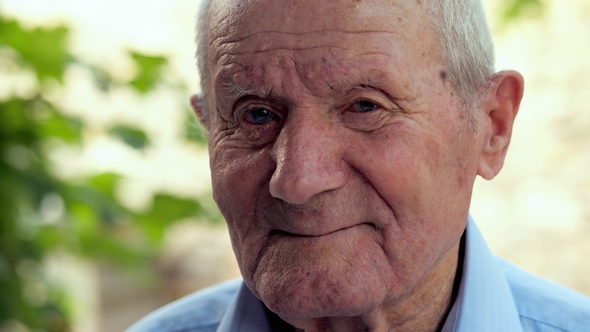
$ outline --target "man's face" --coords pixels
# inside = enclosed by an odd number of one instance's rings
[[[287,318],[360,315],[383,305],[394,304],[408,297],[456,256],[459,241],[465,227],[471,192],[484,139],[466,118],[461,101],[447,77],[435,36],[419,1],[254,1],[227,0],[214,3],[211,24],[210,72],[212,80],[211,92],[210,152],[214,197],[227,221],[234,249],[246,284],[272,310]]]

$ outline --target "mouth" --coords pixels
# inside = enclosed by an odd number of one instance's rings
[[[318,233],[308,232],[294,233],[282,230],[275,229],[270,232],[270,236],[274,236],[274,235],[290,237],[309,238],[317,238],[327,236],[348,230],[358,227],[362,227],[367,226],[377,230],[379,228],[375,224],[370,222],[365,222],[367,223],[363,223],[337,229],[326,232],[316,232]]]

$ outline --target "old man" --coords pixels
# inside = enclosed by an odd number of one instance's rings
[[[228,224],[233,247],[243,278],[197,293],[156,312],[133,327],[130,331],[381,331],[590,331],[590,299],[534,276],[492,255],[468,213],[475,176],[492,179],[502,168],[523,91],[523,78],[517,71],[494,72],[493,46],[480,0],[213,0],[204,4],[198,28],[198,59],[203,94],[191,100],[197,114],[208,131],[213,195]]]

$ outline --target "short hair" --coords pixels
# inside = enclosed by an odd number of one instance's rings
[[[464,102],[464,106],[472,118],[473,110],[478,108],[483,96],[491,85],[491,78],[495,71],[494,66],[494,48],[484,9],[481,0],[424,0],[423,5],[430,20],[430,24],[437,36],[443,61],[448,68],[449,78]],[[210,11],[212,0],[202,0],[201,6],[197,20],[196,42],[197,46],[196,59],[200,77],[200,82],[202,93],[204,115],[207,121],[209,116],[208,94],[210,86],[209,67],[208,68],[209,46]]]
[[[472,110],[478,108],[482,99],[493,85],[491,79],[495,72],[495,61],[493,41],[481,0],[423,0],[427,9],[431,26],[437,35],[443,63],[447,66],[449,77],[465,104],[466,110]]]
[[[201,0],[201,5],[197,14],[196,37],[196,62],[200,78],[201,96],[201,100],[203,112],[202,116],[207,123],[210,117],[209,102],[209,97],[208,90],[210,86],[209,67],[209,44],[210,16],[210,11],[212,0]]]

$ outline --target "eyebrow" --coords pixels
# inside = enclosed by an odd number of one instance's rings
[[[248,95],[257,96],[264,99],[280,99],[280,97],[273,94],[273,87],[255,86],[254,82],[247,82],[245,85],[234,80],[226,80],[222,85],[226,93],[228,93],[231,97],[236,100]],[[336,81],[331,84],[327,83],[327,87],[331,90],[338,88],[340,94],[345,95],[355,90],[374,87],[377,83],[381,81],[378,76],[384,74],[380,72],[379,75],[363,75],[358,79]]]
[[[265,96],[269,93],[263,88],[259,89],[254,88],[251,83],[246,85],[240,84],[234,81],[228,81],[222,83],[224,89],[235,99],[239,99],[245,96],[250,95],[254,95]]]
[[[232,81],[222,83],[226,93],[230,94],[225,96],[231,98],[232,102],[231,103],[235,106],[242,98],[250,96],[271,102],[279,104],[285,104],[285,99],[273,92],[273,88],[255,87],[253,83],[242,84]]]
[[[343,93],[348,93],[351,91],[358,89],[362,89],[374,86],[375,85],[381,81],[373,75],[362,75],[360,79],[357,83],[348,84],[348,86],[341,86]]]

